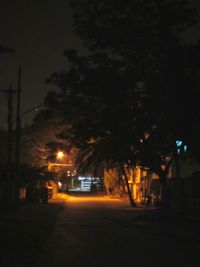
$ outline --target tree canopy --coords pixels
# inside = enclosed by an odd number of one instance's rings
[[[13,53],[14,51],[14,49],[8,48],[1,45],[0,46],[0,54],[7,53]]]
[[[166,157],[175,151],[175,140],[184,139],[188,144],[191,150],[199,145],[198,135],[199,131],[200,114],[198,106],[200,92],[199,87],[199,43],[192,44],[183,40],[182,33],[195,23],[195,12],[187,6],[187,2],[182,0],[170,1],[165,0],[157,1],[134,0],[122,1],[105,0],[101,1],[83,0],[71,0],[74,13],[74,29],[88,50],[88,54],[80,55],[75,49],[67,49],[64,54],[70,64],[69,69],[65,72],[51,74],[49,81],[61,89],[50,105],[59,105],[71,127],[70,137],[73,142],[80,150],[80,158],[82,165],[87,168],[91,163],[97,167],[102,162],[111,162],[115,164],[139,164],[155,172],[161,177],[166,176],[169,162]],[[166,167],[164,171],[160,166],[164,163]],[[62,132],[62,136],[68,137],[66,132]]]

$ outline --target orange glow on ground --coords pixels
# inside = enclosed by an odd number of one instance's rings
[[[75,196],[68,194],[62,193],[58,193],[53,197],[52,202],[58,202],[56,201],[67,202],[101,202],[121,202],[126,201],[126,200],[110,198],[110,197],[106,195],[100,196],[92,196],[94,195],[88,196],[81,196],[77,195]]]

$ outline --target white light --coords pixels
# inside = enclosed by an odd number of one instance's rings
[[[182,141],[178,140],[176,142],[177,147],[180,147],[182,145]]]

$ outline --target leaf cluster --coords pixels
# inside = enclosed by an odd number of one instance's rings
[[[156,172],[165,161],[166,157],[175,150],[175,139],[184,139],[192,148],[199,143],[197,137],[199,131],[200,113],[198,108],[199,96],[199,44],[187,44],[181,37],[181,33],[195,22],[195,12],[187,6],[185,1],[153,1],[137,0],[121,1],[105,0],[107,1],[75,0],[71,2],[74,9],[74,30],[83,41],[88,50],[88,54],[83,56],[73,49],[66,50],[64,54],[70,64],[68,72],[53,73],[49,81],[61,89],[55,98],[66,119],[71,124],[69,139],[81,150],[79,159],[85,169],[93,163],[97,168],[100,162],[111,162],[115,164],[128,163],[134,164],[138,163],[149,168]]]

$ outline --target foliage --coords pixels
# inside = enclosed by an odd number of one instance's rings
[[[37,168],[47,168],[48,164],[48,161],[55,160],[56,149],[61,149],[64,147],[67,152],[70,151],[71,147],[67,141],[64,142],[58,135],[62,130],[64,126],[66,130],[66,122],[64,125],[63,119],[60,112],[46,109],[43,109],[35,116],[33,125],[30,126],[25,129],[24,130],[22,138],[22,161],[31,165]]]
[[[105,170],[104,175],[104,184],[108,194],[114,194],[112,195],[119,194],[123,193],[124,186],[123,185],[123,181],[121,177],[120,171],[115,168],[116,169],[111,169]]]
[[[186,5],[185,1],[178,0],[174,1],[148,1],[142,0],[116,1],[108,0],[104,1],[74,0],[72,4],[74,11],[74,28],[88,50],[88,54],[80,56],[75,49],[66,50],[64,54],[71,65],[67,72],[55,73],[50,77],[49,81],[61,89],[50,106],[58,105],[65,115],[66,120],[70,122],[71,128],[61,134],[71,140],[80,150],[79,162],[85,170],[92,164],[96,170],[100,163],[121,166],[123,170],[126,164],[139,164],[155,172],[160,176],[162,185],[166,188],[166,177],[171,161],[167,157],[175,152],[175,139],[183,139],[192,147],[200,144],[197,138],[199,131],[197,124],[200,119],[198,104],[199,89],[198,84],[199,59],[199,43],[195,44],[186,43],[180,36],[187,28],[195,23],[194,11]],[[160,168],[164,163],[165,169]]]
[[[0,46],[0,54],[7,53],[12,53],[16,50],[9,48],[5,47],[1,45]]]

